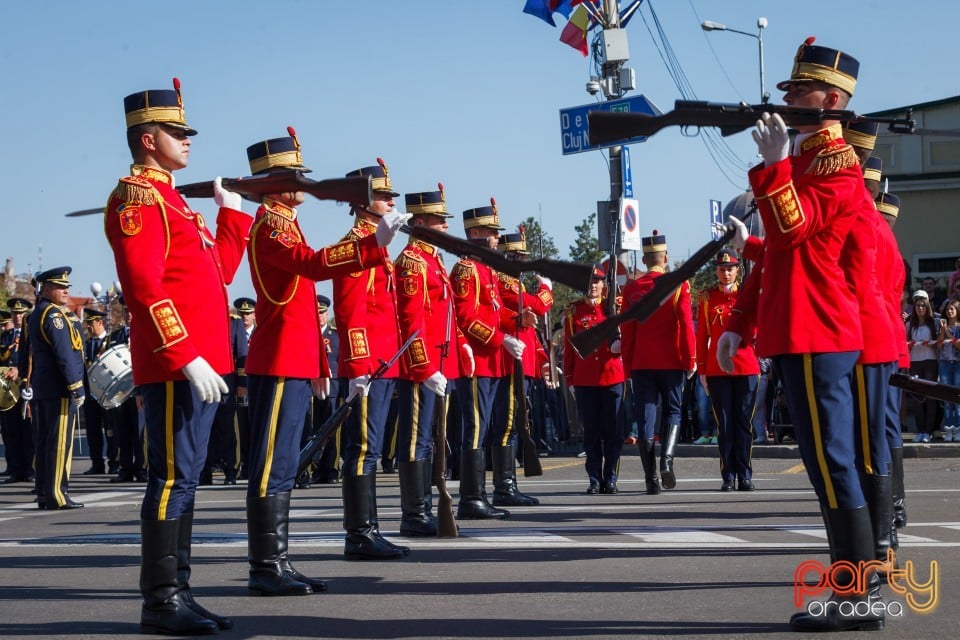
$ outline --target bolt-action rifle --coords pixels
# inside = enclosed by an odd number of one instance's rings
[[[445,394],[438,399],[434,417],[433,442],[434,447],[433,472],[433,481],[438,491],[438,537],[447,538],[456,538],[459,534],[453,511],[452,497],[447,488],[446,483],[447,423],[447,395]],[[448,357],[454,319],[453,302],[450,298],[448,308],[444,342],[440,345],[439,368],[441,372],[444,360]]]
[[[960,404],[960,387],[939,383],[900,373],[895,373],[890,375],[889,382],[890,385],[916,394],[955,404]]]
[[[334,411],[335,412],[311,434],[299,455],[298,466],[296,476],[300,475],[312,464],[316,464],[324,446],[346,420],[361,395],[360,393],[355,393]],[[385,361],[381,359],[377,368],[370,376],[370,381],[381,378],[400,357],[419,334],[416,329],[391,358]]]
[[[784,105],[764,104],[757,105],[677,100],[673,111],[657,116],[652,116],[634,112],[615,112],[591,111],[587,113],[590,144],[606,144],[639,136],[651,136],[668,126],[693,127],[719,127],[722,136],[733,135],[754,126],[764,113],[778,113],[789,126],[815,125],[827,121],[838,121],[846,123],[869,122],[888,125],[888,132],[901,134],[960,136],[960,130],[939,130],[919,128],[910,109],[906,110],[906,116],[901,118],[879,117],[868,116],[845,110],[832,110]]]

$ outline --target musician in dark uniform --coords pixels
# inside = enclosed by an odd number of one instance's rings
[[[580,357],[569,343],[571,337],[596,325],[606,319],[602,295],[606,273],[597,263],[586,297],[572,303],[564,310],[563,329],[564,340],[563,373],[569,389],[575,394],[577,407],[584,426],[585,467],[588,478],[587,494],[618,494],[617,482],[621,452],[624,443],[618,419],[624,388],[624,368],[620,353],[622,341],[616,340],[605,344],[585,358]]]
[[[80,508],[84,504],[72,501],[68,494],[74,432],[78,425],[79,411],[85,400],[83,385],[83,344],[80,325],[70,319],[68,308],[70,267],[59,267],[38,274],[36,280],[40,290],[38,302],[28,322],[31,368],[28,383],[37,426],[36,484],[38,508],[51,510]]]
[[[245,363],[251,337],[256,325],[255,310],[256,301],[248,297],[239,297],[232,303],[241,321],[241,328],[243,332],[241,336],[245,343],[243,362],[235,361],[237,382],[236,391],[236,427],[237,457],[238,468],[237,479],[244,480],[248,478],[247,467],[247,461],[249,453],[249,403]]]
[[[112,430],[117,447],[117,458],[118,471],[116,476],[110,479],[112,483],[135,482],[147,481],[144,438],[140,431],[140,424],[137,394],[133,392],[118,406],[106,411],[107,420]],[[118,327],[109,334],[107,348],[122,344],[130,344],[131,326],[132,316],[121,295],[118,300],[121,306],[124,319]]]
[[[742,289],[729,329],[718,341],[718,358],[726,371],[739,346],[750,334],[744,329],[757,322],[757,355],[771,358],[785,388],[800,454],[821,505],[832,561],[863,562],[874,560],[875,544],[870,515],[858,473],[853,385],[855,368],[865,343],[856,289],[861,281],[846,271],[850,260],[865,260],[867,256],[849,255],[847,251],[876,251],[868,244],[856,249],[850,238],[856,224],[875,207],[865,186],[857,154],[843,138],[839,121],[825,119],[819,124],[793,126],[799,133],[791,148],[788,129],[779,115],[764,114],[753,134],[764,163],[751,168],[749,178],[766,232],[763,268],[752,273]],[[829,110],[846,109],[855,87],[860,63],[847,53],[816,45],[810,37],[798,48],[790,79],[778,84],[788,105]],[[854,573],[842,570],[832,572],[835,583],[853,593],[830,596],[837,604],[820,617],[804,611],[791,617],[791,628],[800,631],[870,630],[883,628],[883,612],[870,605],[879,594],[879,578],[871,572],[866,591],[857,592]],[[884,307],[883,297],[875,297],[873,305]]]
[[[106,442],[107,459],[111,458],[110,454],[115,448],[112,429],[108,426],[106,412],[95,399],[91,397],[87,370],[96,363],[108,348],[109,343],[105,325],[106,312],[95,309],[84,309],[84,321],[86,325],[88,336],[84,344],[84,390],[90,400],[83,405],[85,431],[88,443],[91,466],[83,475],[101,475],[106,473],[104,446]]]
[[[315,430],[326,421],[346,398],[346,385],[338,376],[338,363],[340,348],[339,332],[329,322],[330,299],[324,295],[317,295],[317,309],[320,325],[322,348],[325,352],[330,371],[330,390],[326,398],[313,397],[312,426]],[[326,445],[311,479],[323,484],[336,484],[339,480],[339,454],[340,431]]]
[[[251,432],[247,497],[248,556],[250,567],[247,588],[265,595],[285,596],[315,593],[327,589],[322,581],[309,578],[292,568],[287,555],[290,500],[298,465],[301,437],[312,395],[329,394],[329,369],[321,344],[314,282],[384,264],[384,248],[399,229],[399,214],[388,214],[380,221],[376,232],[361,239],[351,238],[316,251],[307,245],[298,221],[296,206],[304,201],[304,192],[264,195],[251,231],[248,257],[257,297],[256,313],[258,328],[252,337],[245,369],[248,376]],[[270,139],[246,149],[253,175],[304,169],[299,142],[292,128],[288,127],[289,137]]]
[[[696,349],[700,384],[707,392],[717,426],[720,457],[721,491],[726,492],[734,490],[754,491],[752,479],[752,451],[753,437],[751,420],[756,407],[760,368],[751,339],[736,353],[733,373],[723,372],[716,359],[717,342],[727,324],[739,291],[737,279],[741,261],[734,250],[726,248],[719,251],[714,262],[718,284],[701,294],[698,305],[697,340]]]
[[[34,482],[34,459],[35,445],[29,413],[24,410],[27,401],[21,397],[16,404],[5,412],[0,413],[0,427],[4,444],[8,476],[3,483]],[[33,307],[32,303],[22,298],[16,297],[6,300],[12,326],[0,333],[0,366],[8,367],[3,376],[12,387],[20,384],[20,380],[28,374],[28,366],[20,366],[20,360],[26,338],[26,328],[23,323],[26,315]]]
[[[516,330],[516,318],[505,306],[499,292],[497,273],[487,265],[465,258],[457,262],[451,272],[458,325],[472,351],[475,372],[456,381],[456,390],[463,420],[460,459],[460,495],[457,517],[464,519],[501,519],[509,517],[509,511],[497,508],[489,503],[485,487],[485,444],[488,439],[501,445],[508,444],[514,434],[508,430],[506,415],[510,402],[511,378],[514,360],[522,360],[525,344],[510,333]],[[486,248],[496,249],[501,228],[497,208],[492,204],[463,211],[464,228],[469,239]]]
[[[228,388],[221,376],[232,371],[226,289],[242,259],[252,219],[240,210],[241,196],[223,189],[218,178],[214,182],[214,199],[219,207],[215,236],[200,213],[193,211],[174,186],[173,171],[187,167],[193,129],[186,124],[178,79],[173,90],[152,90],[131,94],[124,99],[128,143],[134,162],[129,175],[120,179],[105,208],[105,233],[112,248],[126,303],[136,321],[129,336],[134,379],[143,399],[150,474],[141,509],[141,629],[179,635],[209,634],[232,627],[232,622],[205,609],[195,601],[190,588],[192,527],[196,489],[217,404]]]
[[[696,369],[695,341],[689,282],[684,282],[673,295],[642,323],[630,321],[621,326],[623,360],[632,377],[635,409],[644,426],[638,442],[648,495],[660,493],[660,487],[655,466],[654,439],[658,398],[661,402],[661,418],[660,435],[661,455],[659,469],[663,488],[671,489],[677,486],[673,460],[680,430],[682,390],[685,378],[692,376]],[[652,288],[656,279],[664,274],[669,264],[666,237],[655,230],[652,235],[642,238],[643,262],[649,270],[622,289],[623,305],[628,307],[635,303]]]

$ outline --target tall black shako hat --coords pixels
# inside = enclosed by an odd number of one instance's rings
[[[378,157],[376,165],[361,168],[347,173],[345,178],[371,176],[371,187],[373,192],[383,194],[395,198],[401,195],[393,190],[388,168],[385,162],[382,158]]]
[[[303,165],[301,147],[293,126],[288,126],[287,131],[290,136],[265,140],[252,145],[247,148],[247,153],[251,174],[258,175],[281,170],[298,170],[304,172],[312,171]]]
[[[69,277],[73,269],[68,266],[61,266],[38,273],[35,278],[37,285],[40,286],[47,283],[62,287],[69,287],[71,283]]]
[[[405,194],[405,203],[406,213],[413,215],[432,215],[444,218],[448,218],[453,217],[452,214],[447,213],[443,187],[442,183],[438,183],[438,191],[421,192]]]
[[[896,195],[889,193],[880,193],[875,200],[875,206],[880,213],[888,215],[897,218],[899,214],[901,199]]]
[[[124,99],[124,106],[127,129],[135,126],[148,123],[158,123],[182,130],[189,136],[197,135],[197,131],[187,124],[185,117],[180,89],[180,82],[178,78],[173,78],[173,90],[165,89],[147,90],[128,95]]]
[[[859,70],[859,62],[850,55],[835,49],[814,45],[815,37],[810,36],[799,47],[796,55],[790,78],[776,84],[778,90],[786,91],[792,82],[803,82],[820,81],[843,90],[853,96]]]
[[[499,238],[498,249],[504,252],[511,252],[523,255],[528,254],[525,236],[525,226],[519,225],[517,233],[500,234]]]
[[[472,228],[486,228],[499,231],[505,229],[500,226],[499,213],[496,204],[495,199],[491,197],[489,206],[483,206],[463,211],[464,230],[468,230]]]
[[[663,252],[667,251],[667,244],[665,235],[659,234],[657,230],[654,229],[651,236],[641,238],[642,250],[644,254]]]
[[[866,121],[862,122],[858,122],[844,123],[842,132],[844,140],[851,145],[866,150],[872,151],[874,150],[879,129],[879,123],[875,122]]]
[[[865,181],[880,182],[882,173],[882,159],[872,156],[867,159],[862,168]]]

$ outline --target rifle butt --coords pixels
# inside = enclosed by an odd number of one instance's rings
[[[524,272],[533,271],[558,282],[580,291],[586,292],[589,288],[593,275],[593,268],[590,264],[574,262],[568,262],[546,259],[537,259],[525,264],[521,263]]]
[[[538,451],[534,442],[525,438],[523,445],[523,464],[525,477],[543,476],[543,470]]]
[[[620,140],[624,140],[640,136],[649,136],[659,131],[658,121],[652,116],[637,113],[623,112],[589,111],[587,115],[589,140],[592,145],[603,145]]]
[[[593,326],[581,332],[576,333],[570,337],[569,342],[576,352],[581,358],[586,358],[597,350],[605,342],[611,339],[616,334],[619,324],[619,316],[612,316]]]
[[[372,189],[370,176],[354,176],[350,177],[312,181],[303,189],[308,193],[318,199],[325,200],[332,200],[365,206],[369,206],[372,201]]]

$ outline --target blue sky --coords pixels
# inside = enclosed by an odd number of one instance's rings
[[[592,102],[584,87],[592,72],[592,62],[558,41],[564,20],[558,15],[557,29],[522,12],[523,0],[476,2],[427,0],[338,2],[297,0],[136,3],[39,0],[3,3],[0,13],[0,118],[6,125],[2,177],[5,200],[0,258],[13,257],[18,272],[72,264],[76,294],[85,294],[92,280],[110,283],[116,274],[98,217],[65,219],[65,212],[101,205],[130,162],[124,139],[123,96],[143,89],[170,88],[173,75],[181,78],[187,119],[201,133],[194,139],[190,166],[176,175],[180,183],[249,174],[245,147],[295,127],[314,178],[334,178],[383,156],[400,193],[430,190],[443,181],[452,218],[451,231],[461,234],[459,212],[496,198],[507,228],[542,211],[543,225],[565,255],[577,225],[609,194],[608,167],[602,152],[561,156],[559,109]],[[637,90],[666,112],[680,96],[649,33],[656,33],[650,3],[698,99],[727,102],[759,100],[757,39],[732,33],[702,32],[699,21],[712,20],[754,34],[759,15],[770,21],[764,33],[767,91],[780,103],[774,84],[788,76],[797,45],[807,36],[849,52],[861,61],[860,81],[851,107],[861,113],[960,94],[955,66],[958,5],[938,2],[843,2],[815,0],[798,3],[760,1],[648,0],[627,28]],[[630,150],[643,232],[665,232],[673,259],[685,257],[709,239],[708,199],[730,200],[746,187],[745,172],[718,169],[701,141],[671,128]],[[313,200],[300,209],[307,240],[315,247],[337,241],[351,224],[346,207]],[[738,164],[757,161],[749,132],[726,139]],[[230,290],[231,297],[253,294],[246,260]],[[193,200],[191,206],[214,218],[213,201]]]

